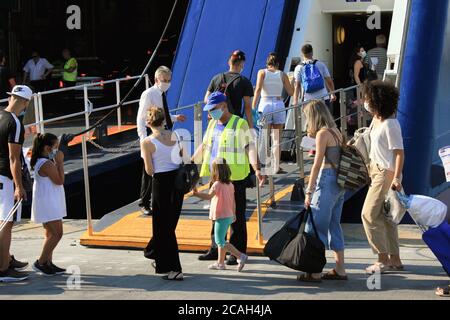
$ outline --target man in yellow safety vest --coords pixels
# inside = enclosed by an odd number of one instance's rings
[[[192,159],[196,163],[202,163],[200,177],[209,177],[212,163],[218,157],[225,159],[231,170],[231,179],[233,183],[235,191],[236,213],[236,221],[232,224],[230,241],[241,253],[246,253],[247,247],[246,208],[246,180],[250,174],[250,166],[251,164],[261,185],[264,184],[265,178],[261,173],[253,136],[249,128],[247,121],[235,115],[231,114],[228,107],[227,98],[222,92],[216,92],[211,94],[205,107],[204,111],[208,112],[212,120],[210,121],[202,144],[195,153]],[[198,258],[201,260],[216,260],[218,251],[214,241],[214,223],[211,235],[212,239],[212,245],[209,251]],[[229,265],[237,265],[237,257],[231,256],[226,263]]]
[[[71,87],[76,86],[78,74],[78,64],[76,59],[72,57],[71,52],[69,49],[64,49],[62,53],[64,60],[66,61],[64,66],[63,75],[63,79],[64,87]]]

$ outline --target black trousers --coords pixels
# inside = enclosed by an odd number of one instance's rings
[[[231,226],[230,243],[237,248],[240,252],[245,253],[247,252],[247,236],[246,213],[247,204],[246,189],[246,185],[245,180],[233,182],[234,187],[235,191],[236,213],[236,220]],[[212,248],[216,248],[217,246],[214,239],[214,224],[213,222],[211,232]]]
[[[149,208],[151,207],[152,191],[152,177],[147,174],[145,170],[145,166],[144,164],[143,172],[141,180],[141,184],[140,199],[139,205],[140,207]]]
[[[149,253],[156,263],[156,274],[162,274],[167,273],[172,271],[177,272],[182,272],[181,262],[180,264],[178,245],[175,231],[179,220],[183,203],[184,195],[175,189],[175,180],[178,170],[170,172],[155,174],[153,181],[153,197],[152,201],[153,211],[153,222],[152,226],[153,232],[153,237],[150,241],[145,251]]]
[[[152,177],[147,174],[145,170],[145,164],[143,167],[143,171],[141,181],[140,201],[139,204],[140,207],[149,208],[151,207],[152,189]],[[147,130],[147,136],[151,135],[151,131],[148,127]]]
[[[48,81],[44,79],[45,80],[30,81],[30,85],[35,93],[40,92],[44,92],[47,90],[48,86]]]

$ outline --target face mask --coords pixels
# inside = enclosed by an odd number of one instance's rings
[[[217,109],[219,110],[213,110],[209,112],[212,118],[217,121],[221,119],[224,113],[221,109]]]
[[[363,59],[366,58],[367,54],[367,53],[368,52],[364,51],[360,53],[360,55]]]
[[[365,102],[364,105],[365,110],[370,113],[371,113],[371,110],[368,102]]]
[[[160,82],[158,85],[159,89],[163,92],[167,92],[170,88],[171,87],[171,83]]]
[[[49,154],[48,156],[50,160],[54,160],[55,159],[58,152],[58,149],[53,149]]]
[[[24,117],[26,113],[25,109],[24,111],[23,111],[17,116],[20,117]]]

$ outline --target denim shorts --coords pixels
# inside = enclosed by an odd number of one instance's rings
[[[278,98],[266,98],[262,97],[260,103],[258,110],[260,114],[260,120],[265,116],[263,115],[274,112],[277,112],[266,117],[266,123],[273,125],[280,125],[286,123],[286,117],[285,106],[283,100],[279,100]]]
[[[312,208],[313,219],[320,239],[328,250],[339,251],[343,251],[345,248],[343,232],[341,226],[341,219],[344,200],[345,190],[340,187],[337,183],[337,172],[333,169],[323,169],[319,176],[316,189],[312,199],[311,210]],[[310,218],[306,227],[306,232],[314,234],[314,232]]]

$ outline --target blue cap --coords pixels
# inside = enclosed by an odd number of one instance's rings
[[[227,101],[227,97],[221,92],[214,92],[209,96],[208,101],[206,105],[203,110],[207,112],[213,109],[219,104]]]

